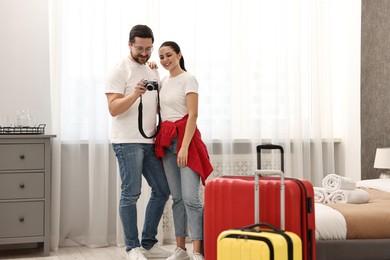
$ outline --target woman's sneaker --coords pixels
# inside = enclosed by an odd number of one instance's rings
[[[179,247],[177,247],[174,251],[171,256],[166,259],[167,260],[190,260],[190,258],[186,250],[184,250]]]
[[[144,256],[143,251],[140,247],[136,247],[132,249],[128,252],[127,259],[130,260],[146,260],[148,259]]]
[[[193,256],[193,260],[204,260],[204,256],[202,254],[198,253],[194,253]]]
[[[142,248],[144,256],[148,259],[153,259],[157,258],[161,259],[162,258],[166,258],[168,257],[173,253],[162,248],[157,246],[158,245],[154,245],[152,248],[148,249]]]

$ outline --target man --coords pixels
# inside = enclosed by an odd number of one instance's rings
[[[124,232],[126,249],[129,260],[145,260],[149,258],[163,258],[168,257],[170,253],[156,246],[157,241],[156,237],[159,223],[163,213],[166,202],[170,194],[168,186],[161,162],[155,155],[155,150],[153,139],[141,136],[139,128],[138,107],[141,101],[143,106],[142,121],[142,129],[147,137],[153,136],[156,130],[157,93],[156,89],[147,90],[142,80],[159,80],[158,70],[150,68],[148,63],[153,47],[154,38],[152,30],[147,25],[136,25],[130,31],[128,45],[131,53],[112,69],[107,75],[105,89],[109,111],[112,116],[112,133],[111,142],[117,158],[121,180],[121,195],[119,209],[120,216]],[[152,192],[146,210],[141,242],[138,237],[137,220],[137,210],[136,203],[141,193],[142,174],[153,191]]]

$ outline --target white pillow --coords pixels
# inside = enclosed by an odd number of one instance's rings
[[[369,188],[387,192],[390,192],[390,179],[370,179],[366,180],[356,181],[356,187],[363,188]]]

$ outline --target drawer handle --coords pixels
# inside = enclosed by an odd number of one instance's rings
[[[24,184],[20,184],[19,186],[22,190],[23,188],[24,190],[25,186]]]
[[[24,221],[24,217],[20,217],[19,220],[20,223],[23,223]]]
[[[23,153],[21,156],[20,154],[20,159],[23,159],[21,160],[25,159],[25,155]]]

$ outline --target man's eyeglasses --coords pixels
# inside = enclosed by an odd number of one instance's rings
[[[153,46],[148,47],[146,48],[139,46],[134,46],[133,44],[133,46],[137,51],[137,52],[141,53],[145,52],[147,53],[151,53],[153,49]]]

